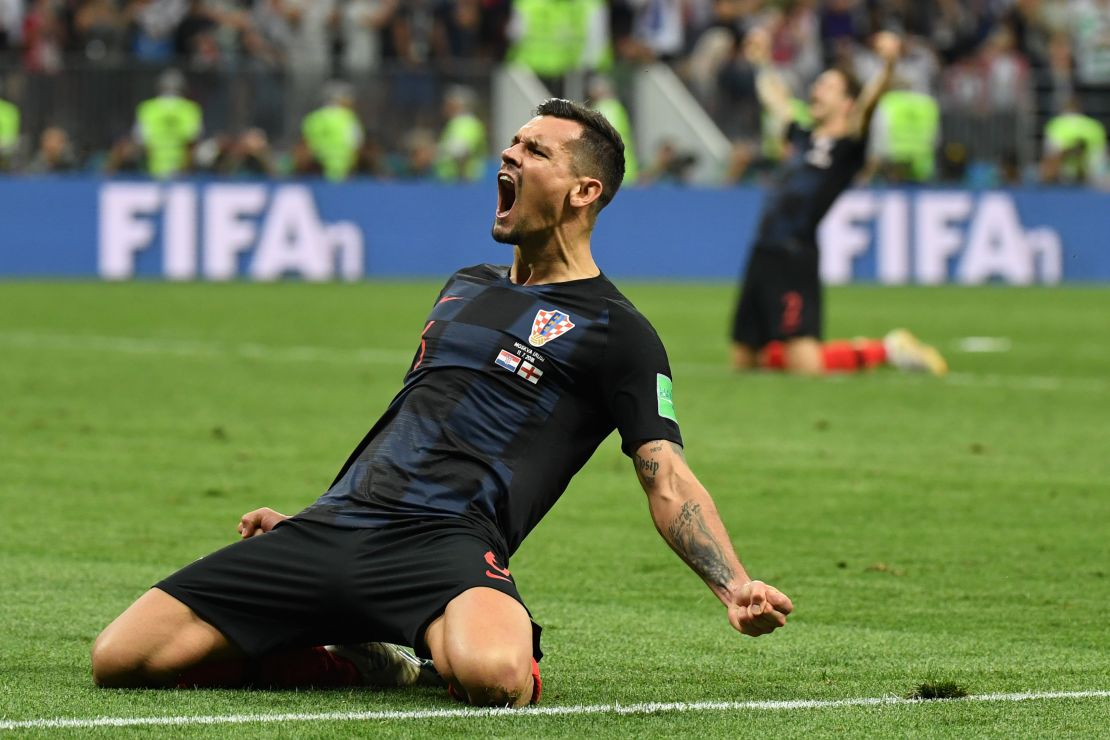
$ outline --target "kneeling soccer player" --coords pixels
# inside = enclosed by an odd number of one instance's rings
[[[648,497],[650,513],[662,537],[719,597],[733,629],[759,636],[783,626],[793,606],[783,592],[749,577],[735,554],[711,498],[685,463],[671,393],[671,374],[664,347],[650,324],[599,270],[591,255],[590,237],[597,215],[618,190],[624,171],[623,142],[601,115],[566,100],[543,102],[502,153],[493,238],[515,247],[511,266],[480,265],[455,272],[434,302],[402,389],[345,463],[332,485],[315,503],[291,518],[266,508],[251,512],[239,523],[243,540],[186,566],[150,589],[102,632],[92,649],[93,678],[100,686],[322,686],[445,682],[456,697],[477,705],[523,705],[539,700],[540,631],[519,596],[508,559],[614,427]],[[426,664],[385,643],[410,646]]]
[[[901,39],[887,31],[875,35],[875,48],[884,63],[883,70],[862,89],[850,75],[839,69],[828,69],[814,81],[810,94],[810,110],[815,126],[808,131],[796,123],[788,89],[770,66],[770,38],[764,29],[754,29],[745,42],[745,55],[760,70],[756,84],[761,104],[787,125],[786,137],[793,150],[762,210],[756,239],[748,258],[732,329],[732,364],[737,371],[764,367],[802,374],[866,370],[885,363],[904,370],[945,374],[948,365],[940,354],[904,329],[892,331],[883,339],[863,339],[822,342],[822,301],[817,240],[818,223],[864,165],[869,126],[875,107],[889,82],[901,50]]]

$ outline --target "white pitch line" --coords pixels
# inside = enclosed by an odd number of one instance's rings
[[[855,698],[836,700],[799,700],[720,702],[680,702],[662,703],[582,705],[524,708],[397,710],[372,711],[194,716],[63,718],[23,720],[0,720],[0,730],[154,726],[170,726],[304,722],[401,720],[508,717],[520,718],[583,715],[644,715],[672,712],[820,709],[883,705],[916,705],[940,702],[1015,702],[1060,699],[1110,698],[1110,690],[1010,693],[974,695],[957,699],[930,700],[915,700],[891,696]]]

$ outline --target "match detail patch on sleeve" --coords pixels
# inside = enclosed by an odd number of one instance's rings
[[[657,374],[657,386],[658,412],[659,416],[670,420],[677,423],[673,400],[673,387],[672,380],[664,374]]]

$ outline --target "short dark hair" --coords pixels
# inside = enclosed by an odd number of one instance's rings
[[[548,116],[575,121],[583,127],[582,133],[572,144],[571,153],[575,170],[579,173],[594,177],[601,181],[603,188],[599,201],[598,212],[611,201],[621,186],[625,170],[625,145],[620,135],[602,114],[583,105],[562,98],[551,98],[540,103],[535,110],[536,116]]]
[[[846,93],[851,99],[856,100],[862,91],[863,86],[859,78],[853,72],[843,66],[832,67],[843,79]]]

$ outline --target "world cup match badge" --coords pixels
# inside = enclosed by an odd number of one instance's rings
[[[542,309],[537,312],[533,324],[529,342],[532,346],[539,347],[567,332],[575,326],[571,321],[569,315],[555,309],[547,310]]]

